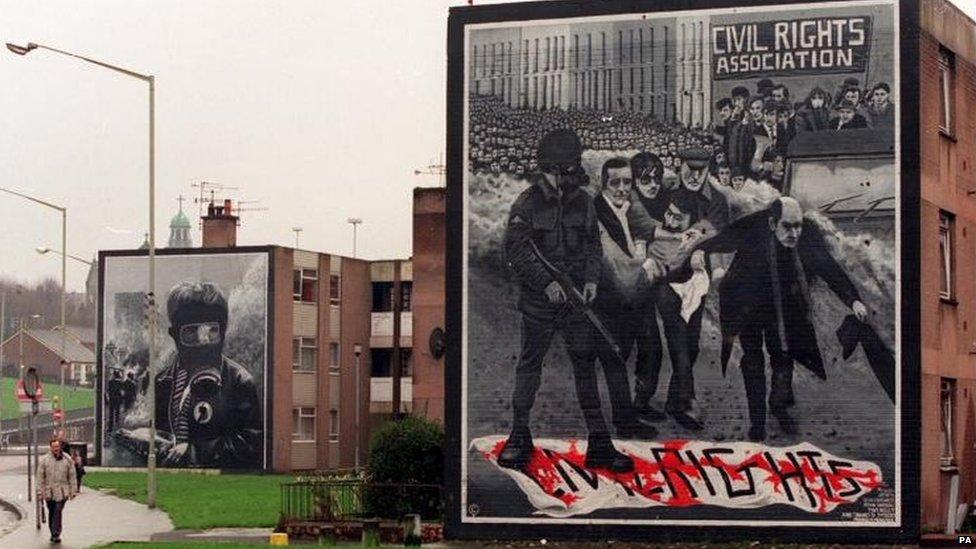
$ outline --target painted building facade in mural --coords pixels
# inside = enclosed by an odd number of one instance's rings
[[[148,452],[150,412],[155,414],[157,463],[163,467],[197,467],[239,469],[265,469],[266,390],[268,354],[269,260],[268,253],[196,253],[157,256],[157,345],[160,368],[156,375],[155,406],[151,411],[146,397],[148,352],[146,277],[146,256],[103,254],[100,355],[100,389],[99,442],[103,466],[144,466]]]
[[[898,5],[889,1],[863,1],[465,25],[463,228],[459,511],[461,523],[809,525],[843,527],[895,527],[901,523],[899,297]]]

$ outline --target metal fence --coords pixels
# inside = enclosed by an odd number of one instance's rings
[[[441,485],[371,483],[358,480],[326,480],[288,483],[281,485],[281,511],[285,521],[303,521],[326,522],[372,518],[399,519],[407,514],[416,513],[426,520],[442,519],[443,513],[443,500]]]

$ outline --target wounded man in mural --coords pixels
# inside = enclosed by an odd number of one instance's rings
[[[227,301],[216,286],[209,282],[181,282],[170,291],[167,301],[167,312],[170,322],[169,334],[176,345],[176,358],[157,375],[155,410],[157,428],[164,443],[158,446],[158,457],[163,465],[173,467],[202,466],[226,468],[257,468],[261,465],[262,418],[256,389],[253,379],[243,366],[223,355],[228,315]]]
[[[792,385],[794,359],[822,379],[827,379],[811,314],[809,280],[818,276],[852,311],[857,321],[864,322],[868,314],[853,283],[831,254],[820,228],[813,220],[804,217],[800,204],[792,197],[783,197],[776,200],[769,208],[744,217],[701,246],[704,251],[722,253],[735,252],[735,256],[719,288],[723,372],[730,356],[734,339],[738,336],[743,352],[740,366],[743,375],[750,420],[749,438],[753,441],[764,441],[766,417],[766,390],[764,345],[770,357],[772,376],[768,396],[769,410],[787,434],[795,434],[796,426],[787,409],[795,403]]]
[[[556,331],[562,333],[573,369],[577,396],[588,430],[586,466],[624,472],[633,470],[633,460],[614,447],[602,413],[595,368],[595,328],[588,318],[589,304],[594,301],[601,272],[602,250],[596,215],[590,195],[583,189],[588,179],[581,164],[582,145],[574,131],[566,129],[550,132],[540,140],[537,156],[540,172],[532,177],[532,185],[517,198],[510,210],[505,239],[506,259],[519,282],[520,290],[518,305],[522,317],[521,350],[515,374],[515,385],[512,398],[513,416],[512,431],[498,460],[500,466],[523,470],[533,457],[534,445],[529,426],[530,413],[541,382],[542,365]],[[581,290],[578,301],[573,298]]]

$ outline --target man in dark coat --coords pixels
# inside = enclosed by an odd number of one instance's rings
[[[646,256],[647,243],[653,239],[657,223],[652,220],[639,201],[633,201],[633,180],[630,161],[618,157],[606,160],[601,171],[601,193],[594,198],[594,208],[598,221],[602,252],[602,265],[598,296],[594,303],[594,309],[612,335],[620,354],[616,354],[604,341],[597,341],[598,356],[603,367],[611,403],[616,434],[622,438],[653,439],[657,429],[638,419],[631,397],[626,365],[635,345],[637,350],[635,373],[638,392],[645,391],[642,382],[653,374],[655,387],[662,356],[660,335],[648,286],[641,267]]]
[[[787,433],[795,432],[795,424],[786,409],[793,404],[792,383],[793,361],[797,361],[822,379],[827,378],[810,313],[809,278],[818,277],[850,308],[857,319],[863,321],[867,312],[854,285],[830,253],[820,229],[812,220],[804,219],[801,207],[794,198],[784,197],[774,202],[770,208],[742,218],[701,247],[707,252],[737,252],[719,288],[723,370],[728,360],[734,339],[738,337],[743,350],[741,363],[750,417],[749,439],[759,442],[765,438],[766,406],[766,390],[764,345],[770,357],[772,376],[768,398],[770,411]]]
[[[581,288],[584,301],[590,304],[596,297],[601,268],[601,245],[592,198],[582,188],[587,180],[581,164],[582,145],[573,130],[555,130],[541,138],[537,155],[540,172],[531,177],[532,185],[518,196],[510,210],[505,239],[505,251],[507,262],[519,281],[520,291],[518,306],[522,316],[521,351],[515,374],[515,385],[512,398],[513,416],[512,431],[497,463],[506,468],[524,469],[531,459],[534,446],[529,426],[530,414],[540,384],[543,360],[557,331],[562,333],[573,368],[577,396],[588,430],[586,466],[621,472],[633,471],[633,459],[615,450],[602,414],[595,369],[594,330],[583,313],[567,303],[567,295],[535,252],[533,243],[546,259],[570,278],[577,289]]]
[[[836,130],[846,130],[868,128],[867,120],[862,115],[857,113],[858,105],[848,100],[842,100],[837,107],[838,116],[830,121],[830,128]]]

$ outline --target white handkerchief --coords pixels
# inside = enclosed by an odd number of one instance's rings
[[[685,322],[688,322],[691,316],[701,305],[702,301],[707,294],[709,287],[709,278],[707,272],[703,271],[695,271],[692,276],[688,281],[681,283],[670,283],[671,288],[678,294],[682,301],[681,315]]]

